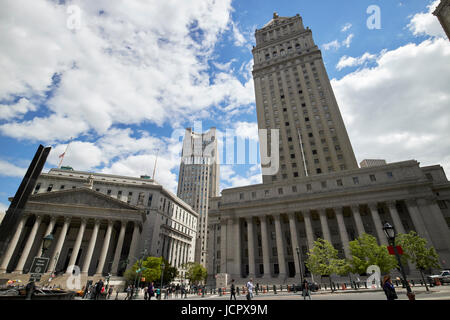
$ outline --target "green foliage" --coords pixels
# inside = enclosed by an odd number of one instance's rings
[[[318,238],[314,243],[314,247],[308,252],[308,256],[307,260],[305,264],[311,273],[320,275],[325,276],[329,276],[333,274],[340,274],[342,275],[348,273],[349,268],[348,264],[345,259],[338,259],[338,251],[333,247],[331,243],[326,240]]]
[[[173,281],[178,274],[178,270],[174,267],[170,266],[168,262],[161,257],[148,257],[142,260],[137,260],[132,267],[125,271],[124,276],[129,282],[134,282],[137,275],[136,270],[138,270],[141,262],[141,272],[139,273],[139,277],[144,277],[146,282],[153,282],[160,281],[161,277],[162,268],[161,267],[162,261],[165,264],[163,280],[164,283],[169,283]]]
[[[371,235],[365,233],[358,238],[349,242],[350,250],[352,257],[349,261],[352,273],[362,274],[366,273],[367,267],[371,265],[378,265],[382,274],[389,273],[393,269],[397,267],[397,261],[394,255],[390,255],[385,245],[378,245],[376,238]]]
[[[186,274],[186,278],[190,280],[190,283],[195,284],[197,284],[207,279],[207,270],[201,264],[193,262],[189,262],[191,263],[187,263],[184,267],[187,269]]]
[[[438,256],[435,249],[432,247],[427,249],[427,240],[417,235],[417,232],[411,231],[407,234],[399,234],[395,242],[402,247],[404,253],[403,257],[412,262],[420,270],[426,270],[432,268],[440,268]]]

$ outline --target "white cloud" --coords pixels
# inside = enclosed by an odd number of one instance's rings
[[[447,37],[441,26],[437,17],[432,14],[433,12],[439,4],[441,0],[435,0],[427,6],[429,12],[424,12],[415,14],[408,25],[409,30],[416,36],[422,35],[426,35],[436,37]]]
[[[346,39],[342,42],[342,45],[347,46],[345,47],[349,48],[352,40],[354,36],[354,34],[349,34]]]
[[[347,23],[342,27],[341,32],[345,32],[351,28],[352,26],[352,24],[351,23]]]
[[[324,50],[328,50],[332,49],[336,50],[344,46],[348,48],[350,47],[351,42],[354,37],[354,34],[349,34],[346,38],[346,39],[341,42],[337,40],[332,41],[328,43],[322,45],[322,47]]]
[[[262,183],[262,177],[261,170],[259,165],[255,165],[251,167],[246,171],[244,176],[236,172],[237,166],[225,165],[221,165],[220,170],[220,174],[221,178],[220,182],[221,186],[221,190],[231,188],[245,186]]]
[[[27,168],[23,168],[4,160],[0,160],[0,174],[1,176],[18,177],[22,177],[25,175]]]
[[[324,50],[328,50],[333,49],[337,50],[341,45],[339,41],[337,40],[335,40],[328,43],[322,45],[324,46],[322,46]]]
[[[341,70],[346,67],[350,67],[362,65],[367,62],[373,60],[374,60],[378,57],[376,55],[365,52],[361,57],[354,58],[354,57],[345,56],[341,57],[341,58],[336,66],[337,70]]]
[[[450,93],[447,86],[450,81],[450,42],[441,38],[427,40],[419,44],[409,44],[390,51],[380,52],[376,66],[355,71],[338,80],[334,79],[331,82],[356,154],[360,161],[365,158],[384,158],[391,162],[412,159],[417,159],[422,165],[441,164],[448,173],[450,172],[450,133],[449,129],[450,117]]]
[[[210,0],[176,1],[131,1],[124,5],[120,2],[80,0],[72,3],[81,7],[81,29],[73,31],[66,27],[68,16],[65,6],[52,1],[36,0],[31,2],[23,0],[5,0],[0,13],[0,29],[9,31],[0,34],[2,70],[0,74],[0,100],[11,100],[16,96],[28,98],[36,96],[45,101],[42,114],[26,121],[13,121],[0,125],[1,134],[15,138],[53,142],[93,132],[103,136],[115,124],[131,125],[149,121],[158,125],[169,123],[175,118],[184,118],[185,114],[206,115],[205,110],[212,109],[224,103],[230,111],[245,107],[254,101],[253,82],[251,78],[243,84],[230,69],[210,76],[208,63],[213,60],[215,47],[222,34],[232,27],[237,40],[242,41],[241,33],[231,20],[231,0],[216,1]],[[48,90],[52,93],[46,102],[45,97]],[[105,12],[101,15],[97,14],[101,10]]]
[[[3,120],[9,120],[11,119],[20,117],[30,111],[34,111],[38,108],[33,104],[26,98],[20,98],[19,101],[14,104],[4,105],[6,104],[0,104],[0,119]]]

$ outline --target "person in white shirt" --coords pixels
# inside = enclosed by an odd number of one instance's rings
[[[250,300],[253,298],[253,287],[254,287],[253,283],[253,279],[251,278],[250,278],[246,285],[246,286],[248,290],[247,299]]]

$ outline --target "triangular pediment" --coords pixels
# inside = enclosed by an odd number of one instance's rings
[[[74,189],[41,193],[30,196],[28,201],[35,203],[46,203],[68,205],[78,205],[99,208],[117,209],[140,210],[136,207],[128,204],[127,203],[96,191],[84,187]]]

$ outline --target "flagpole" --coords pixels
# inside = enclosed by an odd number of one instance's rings
[[[159,153],[159,149],[157,149],[157,153],[155,158],[155,162],[154,166],[152,179],[154,180],[155,178],[156,167],[158,155]]]
[[[59,156],[61,159],[59,163],[58,168],[59,170],[61,167],[61,165],[66,154],[69,146],[72,140],[72,138],[70,138],[69,143],[67,145],[65,150],[63,154]]]

